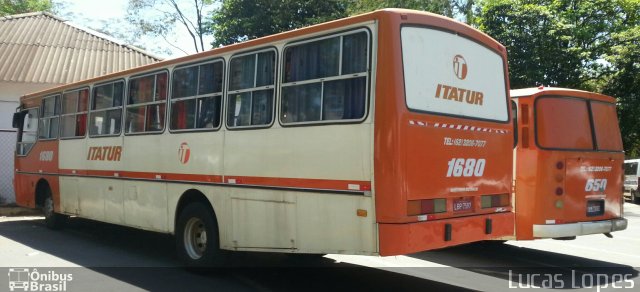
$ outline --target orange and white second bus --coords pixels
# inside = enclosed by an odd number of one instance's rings
[[[220,259],[221,250],[302,253],[341,253],[375,255],[399,255],[476,241],[502,238],[513,234],[514,216],[511,206],[512,156],[513,131],[510,117],[506,52],[501,44],[471,27],[441,16],[417,11],[389,9],[351,17],[67,85],[24,96],[14,119],[18,132],[15,185],[18,205],[43,208],[49,225],[55,227],[69,215],[176,235],[179,256],[189,265],[202,265]]]
[[[615,98],[585,91],[560,88],[539,87],[511,90],[515,120],[517,145],[514,151],[515,175],[516,240],[528,240],[542,238],[573,239],[577,236],[600,233],[610,236],[610,232],[627,229],[627,220],[623,218],[623,170],[624,154],[617,116]]]

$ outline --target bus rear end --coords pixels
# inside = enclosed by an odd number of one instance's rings
[[[518,111],[517,119],[519,140],[515,151],[516,171],[515,201],[516,205],[516,237],[520,240],[543,238],[571,239],[581,235],[605,233],[626,229],[627,220],[622,217],[623,162],[624,157],[614,98],[589,92],[556,88],[512,90],[512,96],[517,103]]]
[[[407,13],[388,17],[380,23],[379,43],[392,44],[379,52],[376,91],[375,150],[375,198],[381,255],[396,255],[484,240],[497,239],[513,235],[514,217],[511,206],[512,157],[513,135],[508,108],[508,82],[506,54],[503,46],[475,29],[446,18],[429,14]]]

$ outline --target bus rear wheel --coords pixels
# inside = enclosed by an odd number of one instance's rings
[[[203,204],[199,202],[193,202],[186,206],[181,212],[177,221],[176,232],[175,236],[177,252],[180,259],[186,267],[193,268],[219,266],[224,264],[224,256],[219,247],[219,239],[217,227],[211,211]]]
[[[65,226],[68,219],[68,216],[56,213],[55,214],[54,203],[52,196],[51,191],[48,187],[45,191],[45,197],[42,205],[42,209],[44,216],[45,227],[46,226],[51,229],[61,229]]]

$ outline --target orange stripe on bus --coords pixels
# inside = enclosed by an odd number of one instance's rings
[[[243,185],[257,185],[262,186],[285,187],[319,189],[330,189],[356,191],[367,191],[371,190],[371,183],[366,181],[331,180],[323,179],[312,179],[290,178],[257,177],[239,176],[225,176],[225,183],[233,183]]]
[[[166,173],[148,172],[117,171],[109,170],[83,170],[61,169],[59,173],[65,175],[85,176],[111,178],[121,178],[172,181],[180,181],[210,183],[220,183],[269,187],[301,188],[310,189],[319,189],[349,191],[371,191],[371,182],[367,181],[345,180],[313,179],[264,177],[208,175],[194,174]]]

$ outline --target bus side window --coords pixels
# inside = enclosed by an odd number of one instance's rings
[[[163,132],[165,121],[165,111],[167,92],[168,72],[161,72],[154,74],[131,78],[129,82],[129,91],[128,102],[126,106],[126,133]]]
[[[283,124],[345,120],[356,120],[364,118],[366,109],[368,66],[369,37],[366,31],[358,31],[342,35],[290,46],[285,48],[284,59],[285,64],[283,78],[280,120]]]
[[[88,101],[88,89],[80,89],[82,90],[77,90],[66,92],[62,95],[62,105],[60,138],[84,137],[86,132],[86,121]]]
[[[40,139],[56,139],[58,136],[58,129],[60,109],[60,94],[44,97],[41,105],[42,110],[39,122],[38,135]]]
[[[170,130],[216,129],[220,126],[221,117],[222,80],[223,64],[221,60],[174,69],[172,83],[170,126]]]
[[[275,50],[266,51],[233,57],[230,62],[229,94],[227,96],[227,127],[231,128],[238,127],[262,126],[271,124],[273,118],[275,62]]]
[[[124,91],[124,81],[118,81],[110,83],[95,86],[93,90],[91,108],[89,119],[89,134],[91,137],[96,136],[102,136],[119,135],[121,131],[122,110]]]

